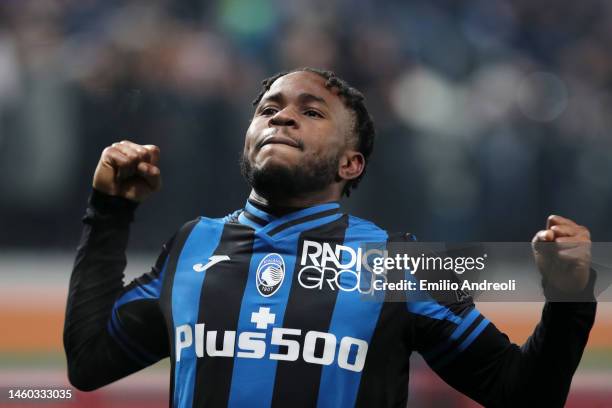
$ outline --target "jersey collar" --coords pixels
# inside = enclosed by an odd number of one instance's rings
[[[243,211],[238,217],[238,221],[255,229],[256,232],[263,233],[272,238],[278,238],[294,232],[299,232],[331,221],[342,216],[339,212],[340,204],[336,202],[321,204],[306,208],[278,217],[256,207],[247,201]]]

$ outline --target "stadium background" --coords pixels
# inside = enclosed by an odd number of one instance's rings
[[[80,232],[80,223],[94,168],[103,147],[121,139],[161,146],[164,189],[139,209],[129,248],[129,273],[132,277],[149,269],[161,244],[180,224],[201,214],[219,217],[242,205],[248,190],[239,173],[238,159],[260,79],[280,70],[307,65],[334,69],[365,93],[379,133],[371,166],[362,184],[345,205],[351,211],[393,230],[410,230],[426,241],[528,241],[550,213],[560,213],[590,227],[594,241],[612,241],[612,136],[612,52],[612,3],[605,1],[560,2],[549,0],[390,1],[360,0],[221,0],[217,1],[189,0],[6,0],[0,4],[0,387],[67,387],[61,341],[62,320],[71,262]],[[588,349],[576,376],[568,406],[612,407],[612,307],[602,303]],[[166,406],[168,363],[163,363],[93,394],[78,393],[73,406]],[[421,407],[469,407],[475,405],[437,380],[415,357],[409,403]],[[524,341],[539,318],[541,304],[486,304],[478,306],[517,343]]]

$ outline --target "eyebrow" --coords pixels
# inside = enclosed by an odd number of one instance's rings
[[[317,102],[323,104],[327,106],[327,103],[324,98],[308,93],[303,93],[298,96],[298,100],[300,103]]]
[[[317,102],[322,104],[328,107],[328,105],[325,99],[319,96],[308,93],[301,93],[298,97],[298,102],[303,104],[311,102]],[[259,106],[263,103],[268,101],[275,102],[281,104],[285,102],[286,98],[282,93],[278,92],[265,97],[261,100]]]

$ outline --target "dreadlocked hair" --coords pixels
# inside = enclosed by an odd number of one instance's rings
[[[262,81],[262,88],[259,94],[252,102],[254,106],[257,106],[265,94],[276,80],[288,74],[296,72],[309,72],[317,74],[326,80],[325,87],[331,90],[335,88],[338,94],[346,107],[352,111],[355,115],[354,132],[357,137],[357,150],[365,157],[364,169],[360,176],[352,180],[347,181],[343,190],[343,195],[350,196],[351,190],[356,188],[365,174],[369,158],[373,150],[375,135],[375,130],[372,118],[367,110],[364,102],[365,98],[361,92],[355,88],[351,86],[344,80],[340,78],[332,71],[308,67],[278,73]]]

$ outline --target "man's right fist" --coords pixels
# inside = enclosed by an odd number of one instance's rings
[[[153,192],[160,190],[161,186],[161,177],[160,170],[157,166],[160,152],[159,147],[152,145],[141,145],[125,140],[118,143],[114,143],[103,151],[94,175],[93,186],[98,191],[114,196],[122,197],[134,201],[141,202]]]

